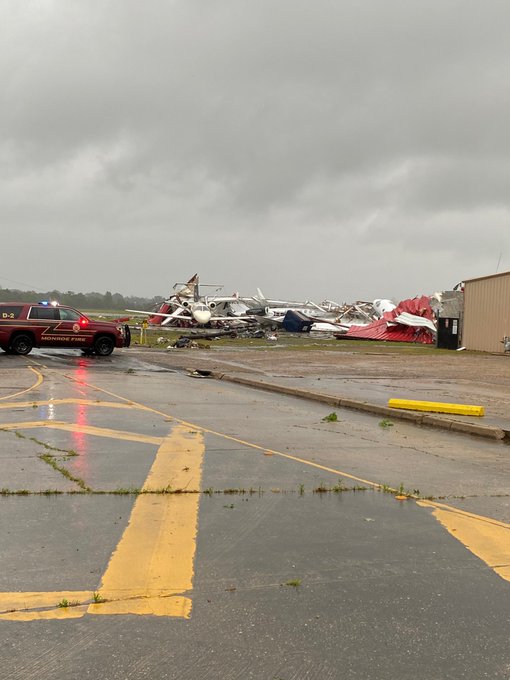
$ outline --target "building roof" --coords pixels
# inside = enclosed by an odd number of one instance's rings
[[[469,279],[465,279],[463,283],[469,283],[484,280],[496,278],[501,277],[510,276],[510,272],[501,272],[503,273],[498,273],[491,275]]]

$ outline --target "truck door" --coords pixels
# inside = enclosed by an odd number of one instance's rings
[[[58,308],[57,311],[59,316],[60,322],[58,329],[64,339],[61,343],[67,347],[72,347],[81,348],[89,346],[92,342],[92,338],[86,327],[88,324],[88,320],[76,310],[69,308]]]
[[[28,319],[31,321],[30,328],[34,333],[36,337],[36,345],[42,347],[55,346],[59,342],[55,342],[56,328],[58,321],[58,317],[56,308],[52,306],[34,306],[29,310]]]

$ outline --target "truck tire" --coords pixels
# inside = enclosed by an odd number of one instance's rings
[[[26,334],[17,334],[12,340],[9,347],[10,352],[21,355],[28,355],[31,351],[34,345],[33,339],[30,335]]]
[[[99,356],[109,356],[113,352],[115,345],[114,340],[110,336],[106,335],[99,335],[94,342],[94,352]]]

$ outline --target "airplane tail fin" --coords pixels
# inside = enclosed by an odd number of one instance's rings
[[[174,285],[175,295],[182,297],[193,297],[194,302],[199,301],[199,278],[198,274],[196,274],[188,280],[184,285],[179,283]]]
[[[257,288],[257,296],[256,296],[261,302],[265,302],[266,300],[266,299],[260,288]]]

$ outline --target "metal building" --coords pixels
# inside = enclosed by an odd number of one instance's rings
[[[510,272],[498,274],[464,281],[464,315],[462,335],[462,344],[466,349],[500,353],[504,352],[503,338],[510,335]]]

